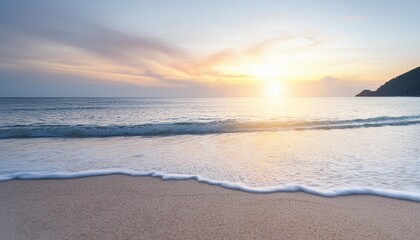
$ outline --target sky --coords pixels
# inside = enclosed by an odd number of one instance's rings
[[[1,0],[0,5],[0,97],[101,97],[105,96],[136,97],[247,97],[262,96],[272,93],[285,96],[353,96],[364,89],[374,90],[387,81],[420,65],[420,1],[378,1],[321,1],[259,1],[193,0],[165,1],[95,0],[89,1]]]

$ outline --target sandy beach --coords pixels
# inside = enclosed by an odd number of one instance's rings
[[[255,194],[231,190],[196,182],[192,180],[169,181],[148,177],[134,177],[114,175],[107,176],[60,180],[15,180],[0,183],[0,239],[263,239],[417,239],[420,234],[420,203],[373,196],[351,196],[331,198],[325,198],[302,193],[289,193]]]

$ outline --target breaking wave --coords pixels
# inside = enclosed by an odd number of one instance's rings
[[[29,172],[21,172],[0,176],[0,181],[6,181],[16,179],[26,180],[45,179],[68,179],[75,178],[99,176],[121,174],[119,175],[138,176],[144,176],[157,177],[166,180],[195,180],[199,182],[235,190],[254,193],[265,193],[288,192],[303,192],[324,197],[332,197],[352,195],[372,195],[405,200],[420,202],[420,194],[415,192],[402,191],[396,190],[380,189],[365,187],[339,188],[335,189],[321,189],[299,185],[292,185],[265,187],[250,187],[243,184],[209,179],[196,175],[171,174],[155,171],[143,172],[127,169],[102,169],[100,170],[96,170],[76,172],[58,172],[54,173]]]
[[[372,118],[360,119],[334,120],[310,121],[277,121],[255,122],[239,122],[234,120],[203,122],[184,122],[162,123],[151,123],[135,125],[113,125],[105,126],[83,125],[13,125],[0,127],[0,139],[19,138],[63,137],[68,138],[105,137],[132,136],[159,136],[182,135],[207,134],[224,133],[253,132],[263,131],[314,130],[346,129],[391,126],[400,126],[420,124],[420,115],[404,116],[394,117],[384,116]]]

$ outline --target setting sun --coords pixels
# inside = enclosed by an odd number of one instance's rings
[[[272,98],[282,97],[284,89],[282,85],[279,81],[268,81],[266,84],[266,96]]]

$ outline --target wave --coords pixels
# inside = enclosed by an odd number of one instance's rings
[[[293,130],[321,130],[346,129],[391,126],[400,126],[420,124],[420,115],[408,116],[390,117],[384,116],[372,118],[360,119],[336,120],[312,121],[277,121],[255,122],[241,122],[230,120],[222,121],[198,122],[152,123],[128,126],[124,125],[98,126],[86,125],[13,125],[0,127],[0,139],[19,138],[36,138],[47,137],[52,138],[56,137],[75,138],[100,137],[137,136],[159,136],[182,135],[212,134],[219,133],[230,133],[247,132],[270,131]]]
[[[309,187],[302,185],[274,186],[270,187],[250,187],[240,183],[235,183],[224,181],[211,180],[197,175],[169,174],[156,171],[144,172],[137,171],[126,169],[104,169],[100,170],[96,170],[76,172],[62,172],[52,173],[30,172],[21,172],[0,176],[0,181],[6,181],[16,179],[24,180],[55,179],[66,179],[120,174],[118,175],[139,176],[147,176],[160,178],[164,180],[195,180],[199,182],[223,187],[229,189],[253,193],[265,193],[288,192],[303,192],[324,197],[334,197],[352,195],[372,195],[390,198],[406,200],[420,202],[420,193],[398,190],[380,189],[365,187],[341,188],[327,190]]]

